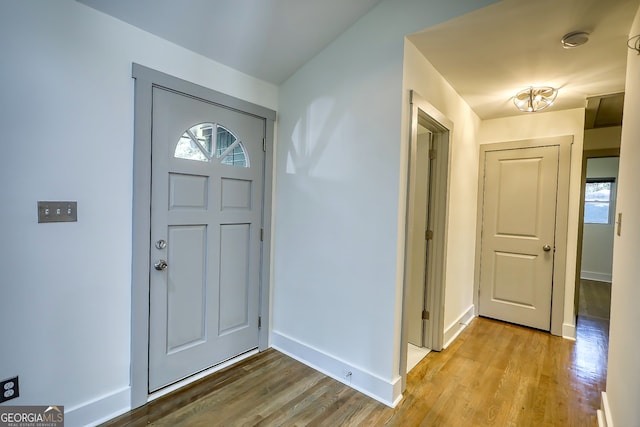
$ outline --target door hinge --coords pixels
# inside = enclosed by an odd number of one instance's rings
[[[261,318],[261,316],[259,316],[258,319],[258,328],[260,329],[262,325]]]
[[[262,139],[263,145],[263,152],[266,152],[266,139],[264,138]]]
[[[423,310],[422,313],[422,319],[425,320],[429,320],[430,314],[427,310]]]
[[[437,154],[435,149],[430,149],[429,152],[429,157],[431,160],[436,159],[436,154]]]
[[[425,233],[425,239],[428,240],[432,240],[433,238],[433,231],[431,230],[426,230]]]
[[[260,241],[263,241],[264,239],[264,230],[265,229],[261,228],[260,233]]]

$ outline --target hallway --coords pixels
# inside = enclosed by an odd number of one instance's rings
[[[483,425],[506,426],[597,426],[596,411],[600,405],[600,393],[605,387],[608,332],[608,323],[597,319],[581,318],[578,323],[578,340],[574,342],[531,329],[483,318],[476,318],[451,346],[442,352],[432,352],[410,372],[403,400],[395,409],[391,409],[344,385],[317,372],[274,350],[266,351],[187,387],[109,422],[104,426],[181,426],[292,425],[355,426],[364,425],[415,426],[469,426]]]

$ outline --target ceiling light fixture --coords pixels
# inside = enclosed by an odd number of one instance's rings
[[[627,45],[629,48],[635,50],[640,56],[640,35],[637,35],[632,37],[628,40]]]
[[[588,42],[589,38],[589,33],[580,31],[572,32],[565,35],[561,40],[562,47],[566,49],[570,49],[578,47]]]
[[[533,112],[540,111],[552,105],[556,98],[558,90],[552,87],[530,87],[520,91],[514,96],[513,101],[516,107],[523,112]]]

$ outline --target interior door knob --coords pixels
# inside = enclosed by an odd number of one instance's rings
[[[167,269],[168,265],[167,261],[163,260],[164,259],[160,259],[154,264],[154,268],[157,270],[162,271]]]
[[[543,249],[545,252],[549,252],[551,249],[550,245],[545,245],[544,244]]]

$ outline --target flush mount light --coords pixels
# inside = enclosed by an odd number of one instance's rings
[[[513,99],[514,103],[518,109],[524,112],[533,112],[540,111],[552,105],[557,95],[557,89],[550,87],[529,87],[518,92]]]
[[[635,35],[629,39],[627,45],[629,48],[635,50],[640,56],[640,35]]]
[[[575,48],[580,46],[586,43],[589,39],[589,33],[580,31],[572,32],[567,34],[561,39],[561,43],[564,49],[568,49]]]

